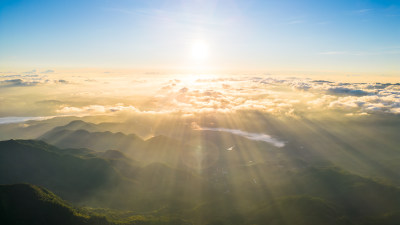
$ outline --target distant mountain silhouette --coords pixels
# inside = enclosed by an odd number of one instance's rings
[[[74,130],[65,129],[60,127],[54,129],[39,137],[39,140],[43,140],[50,144],[52,144],[62,148],[88,148],[99,151],[103,151],[113,149],[124,151],[134,148],[142,144],[143,140],[139,137],[133,134],[127,135],[120,132],[118,133],[113,133],[108,131],[104,132],[91,132],[87,130],[82,129]],[[76,121],[72,124],[83,124],[80,122]],[[88,124],[83,127],[88,127],[92,130]],[[76,127],[75,125],[72,127]]]
[[[96,125],[97,124],[87,122],[80,120],[74,120],[63,126],[59,126],[52,129],[51,131],[54,132],[62,130],[86,130],[92,132],[100,131],[99,127],[98,129]]]
[[[99,154],[98,155],[105,158],[114,159],[125,159],[127,158],[124,153],[121,152],[117,150],[108,150]]]
[[[35,139],[58,126],[64,126],[72,120],[75,120],[79,117],[54,117],[56,118],[49,119],[42,121],[28,121],[24,123],[20,123],[0,124],[0,140],[17,139]],[[90,125],[95,125],[94,123]],[[84,127],[87,128],[89,127]]]
[[[61,148],[86,148],[98,151],[105,151],[113,149],[123,152],[128,156],[136,160],[146,164],[154,162],[160,162],[175,165],[180,163],[182,150],[190,149],[186,143],[166,136],[161,135],[155,136],[145,141],[139,137],[133,134],[126,135],[120,132],[114,133],[108,131],[104,132],[88,132],[90,131],[80,129],[76,130],[68,130],[64,128],[92,127],[90,124],[80,121],[73,121],[68,126],[58,127],[41,136],[39,139]]]

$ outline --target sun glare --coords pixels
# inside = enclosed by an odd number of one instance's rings
[[[208,56],[208,46],[206,42],[201,40],[198,40],[193,43],[191,51],[192,57],[197,63],[200,63],[206,60]]]

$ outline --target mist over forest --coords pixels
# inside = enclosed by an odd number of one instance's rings
[[[14,81],[10,81],[10,75],[2,76],[2,102],[0,131],[0,171],[1,195],[5,202],[0,215],[8,223],[37,221],[43,224],[212,224],[286,224],[392,224],[397,222],[400,210],[400,158],[398,134],[400,130],[399,109],[399,83],[344,83],[312,79],[263,76],[214,77],[191,79],[165,77],[151,80],[142,78],[110,77],[94,80],[82,76],[60,82],[56,74],[44,76],[13,76]],[[48,217],[60,210],[59,217]],[[13,111],[14,117],[6,116],[9,111]]]

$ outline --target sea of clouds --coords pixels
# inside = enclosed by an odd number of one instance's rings
[[[205,79],[200,76],[194,80],[190,75],[173,79],[163,77],[159,79],[149,79],[144,76],[111,76],[107,75],[96,78],[81,76],[71,76],[67,79],[63,76],[53,76],[54,70],[41,73],[32,72],[28,74],[0,74],[0,91],[6,94],[0,99],[1,103],[7,108],[8,96],[14,93],[13,102],[18,101],[15,96],[22,90],[29,87],[31,92],[39,91],[43,87],[54,87],[60,93],[65,90],[65,96],[74,98],[74,101],[67,101],[59,94],[57,99],[52,99],[52,93],[31,101],[40,102],[52,102],[53,110],[45,115],[82,115],[109,114],[121,112],[125,112],[155,114],[178,113],[184,116],[192,116],[199,113],[232,113],[249,110],[281,116],[294,116],[307,113],[332,111],[342,113],[347,116],[362,116],[379,113],[388,114],[400,114],[400,83],[350,83],[300,78],[280,78],[269,76],[252,77],[236,76],[213,77]],[[127,98],[134,100],[137,90],[145,91],[147,100],[140,103],[130,103]],[[87,100],[96,98],[112,99],[102,104]]]

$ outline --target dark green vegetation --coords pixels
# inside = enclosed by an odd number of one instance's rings
[[[191,129],[191,120],[175,126],[180,129],[165,125],[159,128],[160,134],[145,140],[133,134],[129,135],[116,131],[121,130],[127,131],[127,127],[110,123],[98,124],[76,121],[57,127],[46,126],[47,132],[40,132],[38,140],[9,140],[0,142],[0,158],[1,212],[8,224],[94,224],[240,224],[248,225],[263,224],[290,225],[337,224],[361,225],[400,224],[400,193],[398,172],[400,155],[398,150],[399,140],[393,135],[399,128],[393,122],[371,122],[360,120],[325,124],[321,121],[313,125],[305,125],[299,120],[293,120],[290,125],[274,120],[269,120],[270,134],[287,142],[283,148],[275,147],[269,143],[251,140],[229,133]],[[249,118],[243,118],[244,122],[259,121],[260,126],[266,126],[256,114]],[[7,185],[17,183],[30,183],[25,185]]]
[[[1,204],[0,217],[4,224],[88,224],[88,218],[78,214],[70,205],[48,190],[33,185],[25,184],[17,184],[13,185],[0,185],[0,194]]]
[[[160,216],[156,217],[152,215],[137,215],[132,212],[125,212],[127,218],[123,221],[110,219],[88,208],[75,208],[48,190],[34,185],[26,184],[17,184],[13,185],[0,185],[0,197],[1,201],[0,214],[0,218],[2,224],[19,224],[42,225],[50,224],[65,225],[132,225],[141,224],[145,225],[158,224],[183,224],[189,224],[184,221],[177,218],[168,218]],[[112,216],[113,212],[107,212]]]
[[[182,183],[187,182],[197,186],[202,186],[201,178],[186,171],[175,169],[160,163],[155,163],[143,166],[139,166],[135,161],[128,158],[122,153],[117,151],[96,152],[85,149],[60,149],[40,141],[11,140],[0,142],[0,180],[2,184],[29,183],[46,187],[62,197],[73,202],[121,208],[129,208],[152,209],[157,204],[163,203],[172,197],[170,192],[176,192],[180,194],[186,193],[191,196],[190,200],[199,195]]]

